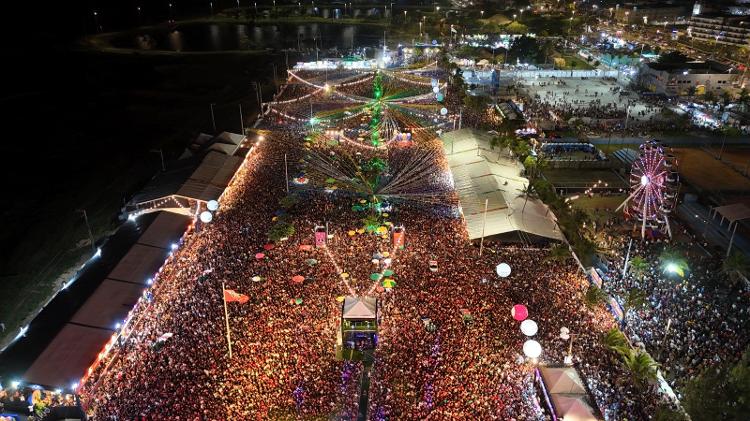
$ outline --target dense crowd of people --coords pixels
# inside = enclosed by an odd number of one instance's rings
[[[641,343],[662,364],[666,379],[678,391],[688,381],[705,369],[727,362],[736,362],[750,343],[747,333],[750,328],[750,294],[727,284],[728,274],[722,271],[722,262],[719,258],[693,253],[688,254],[688,266],[684,277],[665,270],[665,262],[660,261],[660,255],[666,244],[661,242],[633,243],[630,255],[642,257],[649,265],[644,271],[627,270],[624,277],[622,272],[627,246],[624,240],[620,240],[621,258],[611,264],[605,285],[608,291],[623,299],[630,289],[642,290],[647,298],[647,304],[642,308],[627,313],[625,329],[633,341]]]
[[[80,389],[87,411],[96,419],[353,419],[366,408],[372,420],[470,419],[527,420],[546,419],[532,383],[535,364],[561,364],[571,341],[573,362],[584,378],[600,411],[610,419],[648,420],[659,400],[651,391],[634,388],[613,352],[604,349],[600,338],[614,323],[604,308],[590,309],[582,303],[586,282],[573,262],[549,261],[546,249],[513,247],[488,242],[482,257],[470,242],[460,214],[433,205],[431,194],[442,199],[452,194],[443,154],[417,152],[441,150],[440,141],[425,131],[415,131],[412,143],[382,150],[327,142],[320,133],[305,140],[308,124],[269,112],[259,129],[265,140],[259,141],[220,201],[222,206],[208,225],[198,222],[155,280],[152,290],[141,299],[129,324],[123,329],[121,341],[84,381]],[[330,166],[349,158],[360,166],[374,158],[391,158],[394,173],[402,166],[392,148],[413,148],[431,172],[408,170],[424,179],[423,187],[408,192],[419,199],[400,198],[397,186],[377,216],[355,209],[373,201],[346,189],[347,180],[332,178],[324,186],[312,185],[327,168],[311,168],[310,152],[329,157]],[[373,295],[379,298],[381,321],[372,367],[336,358],[343,297],[349,295]],[[539,324],[537,338],[544,348],[540,361],[527,360],[521,351],[525,338],[511,314],[512,305],[526,304],[531,318]],[[394,247],[388,230],[364,230],[362,219],[375,217],[383,227],[404,226],[406,233],[405,248]],[[268,242],[268,230],[281,219],[293,225],[296,232],[284,241]],[[278,202],[286,196],[285,160],[299,185],[291,184],[298,203],[282,209]],[[359,380],[365,369],[370,371],[369,407],[360,409]],[[228,323],[224,313],[222,286],[248,296],[248,303],[227,303]],[[387,289],[371,276],[387,266],[397,286]],[[314,226],[326,226],[328,235],[326,248],[314,248]],[[501,261],[513,267],[510,277],[499,278],[494,269]],[[276,107],[286,115],[298,105],[292,102]],[[560,328],[569,328],[573,339],[560,339]],[[228,357],[227,324],[231,333],[232,357]],[[438,270],[431,271],[429,261],[435,261]],[[361,124],[357,118],[343,125]]]

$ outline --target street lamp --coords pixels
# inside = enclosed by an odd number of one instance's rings
[[[484,12],[485,11],[481,10],[480,13],[481,18],[483,18]]]
[[[517,15],[516,14],[513,14],[513,19],[515,22]]]

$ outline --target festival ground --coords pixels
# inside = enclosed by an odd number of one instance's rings
[[[618,356],[603,346],[599,338],[615,324],[603,307],[589,308],[582,299],[587,283],[573,262],[551,260],[547,250],[486,243],[483,255],[469,242],[437,131],[452,127],[457,110],[443,110],[435,94],[446,95],[443,73],[429,66],[421,71],[345,72],[295,72],[267,110],[256,132],[257,143],[220,202],[222,206],[208,225],[199,223],[157,276],[152,297],[141,299],[122,342],[87,377],[80,390],[89,413],[96,419],[149,417],[155,419],[355,419],[361,409],[372,420],[544,419],[531,381],[537,364],[562,364],[571,342],[559,336],[563,326],[571,331],[573,359],[603,413],[614,410],[630,419],[646,419],[658,401],[650,392],[635,388],[620,365],[612,363]],[[370,378],[369,408],[358,408],[361,362],[337,360],[335,350],[343,296],[368,294],[379,298],[381,320]],[[536,338],[544,348],[540,359],[524,359],[522,347],[526,338],[511,315],[513,304],[525,304],[539,328]],[[251,298],[246,304],[228,303],[233,357],[228,357],[221,284]],[[405,227],[405,248],[393,247],[392,226]],[[327,227],[327,247],[315,247],[314,227]],[[494,271],[499,262],[511,265],[512,275],[501,279]],[[431,272],[428,261],[437,261],[438,271]]]

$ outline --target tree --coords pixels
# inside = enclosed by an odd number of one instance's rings
[[[570,250],[565,244],[559,243],[551,247],[548,255],[545,260],[556,262],[564,263],[572,257]]]
[[[584,302],[589,308],[593,308],[605,302],[607,297],[606,293],[592,283],[587,290],[584,296]]]
[[[693,420],[707,420],[711,419],[732,420],[745,420],[750,412],[750,348],[743,355],[740,361],[735,364],[725,363],[715,367],[708,368],[695,378],[691,379],[683,389],[683,398],[682,402],[684,407]]]
[[[626,316],[632,310],[636,310],[644,308],[648,302],[646,294],[642,290],[635,288],[630,288],[627,292],[624,298],[624,302],[623,306],[624,312]]]
[[[681,64],[686,63],[691,60],[689,57],[682,53],[678,51],[671,51],[671,52],[661,55],[658,60],[658,63],[669,64]]]
[[[641,279],[649,267],[648,263],[643,257],[639,256],[635,256],[630,260],[629,267],[629,272],[635,276],[636,278]]]
[[[653,420],[656,421],[688,421],[687,416],[682,412],[678,410],[673,408],[666,404],[663,404],[658,407]]]
[[[524,204],[522,210],[522,214],[524,213],[526,205],[530,197],[535,199],[539,197],[538,196],[533,184],[529,183],[530,184],[525,185],[521,191],[521,195],[519,196],[524,196],[525,198]]]
[[[750,103],[750,94],[747,89],[748,88],[742,88],[742,89],[739,94],[739,102],[745,104],[746,104]]]
[[[632,379],[637,386],[644,386],[646,383],[657,380],[657,372],[659,365],[647,352],[641,349],[635,349],[629,348],[622,356],[624,365],[629,369]]]
[[[279,222],[272,226],[268,233],[268,237],[270,241],[277,242],[281,240],[281,239],[290,237],[295,234],[295,229],[293,225],[287,222]]]
[[[290,209],[296,205],[299,201],[299,197],[293,194],[289,194],[279,200],[279,203],[282,208],[287,210]]]
[[[468,108],[478,113],[484,112],[487,107],[489,100],[489,98],[485,96],[475,95],[466,95],[463,100],[463,104]]]
[[[508,54],[508,62],[514,62],[518,61],[524,63],[530,63],[534,64],[539,62],[539,57],[541,56],[543,61],[543,52],[540,48],[539,43],[536,38],[532,38],[524,35],[515,39],[511,45]]]
[[[709,102],[715,102],[716,100],[716,96],[714,92],[707,88],[706,88],[705,92],[703,96],[704,101]]]
[[[519,139],[513,143],[512,148],[514,153],[519,159],[523,161],[528,156],[531,151],[531,148],[527,141]]]
[[[731,93],[727,90],[723,90],[721,94],[721,98],[724,103],[724,105],[727,105],[732,101],[733,97]]]
[[[750,267],[750,263],[745,255],[742,253],[736,251],[729,256],[725,258],[722,264],[722,271],[724,275],[726,275],[729,281],[729,287],[733,287],[742,277],[746,276]]]
[[[622,354],[628,351],[630,347],[629,343],[626,337],[622,331],[615,327],[614,327],[605,333],[602,339],[603,344],[609,349],[614,351],[618,353],[618,354]]]

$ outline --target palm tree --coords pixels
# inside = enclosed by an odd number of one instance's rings
[[[635,276],[636,278],[641,279],[645,273],[649,266],[648,262],[644,258],[640,256],[634,256],[630,261],[629,266],[630,264],[629,272]]]
[[[584,297],[584,302],[588,307],[593,308],[605,302],[607,296],[605,292],[595,285],[591,284],[587,290]]]
[[[730,287],[734,286],[740,279],[746,276],[750,267],[750,263],[745,255],[736,251],[725,258],[722,264],[722,271],[728,278]]]
[[[624,365],[629,369],[633,380],[636,385],[642,386],[651,381],[655,381],[657,377],[657,372],[659,365],[645,350],[629,348],[622,356]]]
[[[628,313],[632,310],[642,309],[648,302],[646,294],[642,290],[635,288],[630,288],[627,292],[624,298],[623,309],[625,316],[623,320],[626,324]]]
[[[620,330],[615,327],[611,329],[605,333],[602,340],[605,346],[609,349],[617,352],[620,354],[625,354],[630,347],[629,343],[625,335]]]
[[[521,191],[520,189],[521,193],[518,197],[525,196],[524,206],[523,206],[522,210],[522,214],[524,213],[526,205],[530,197],[535,199],[539,197],[538,196],[535,188],[533,184],[529,183],[530,184],[525,185],[523,189]]]
[[[563,263],[572,257],[570,250],[565,244],[560,243],[556,244],[550,248],[548,256],[546,258],[547,261],[550,261]]]

